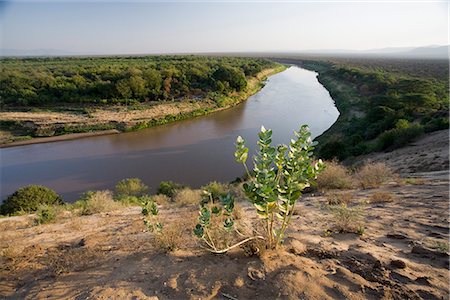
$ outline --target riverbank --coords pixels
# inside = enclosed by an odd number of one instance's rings
[[[317,150],[320,157],[326,159],[336,158],[340,160],[350,159],[372,153],[391,151],[405,146],[427,133],[448,129],[448,91],[449,81],[441,77],[439,72],[432,72],[439,65],[434,61],[411,61],[411,65],[405,67],[404,62],[391,60],[386,62],[376,61],[368,59],[362,62],[356,59],[347,61],[331,58],[325,59],[283,58],[273,60],[283,63],[292,64],[317,72],[319,81],[330,93],[340,114],[336,122],[326,131],[316,139],[319,143]],[[432,70],[424,73],[415,65],[419,65],[424,68],[428,66]],[[448,67],[448,62],[441,61],[442,67]]]
[[[67,105],[54,109],[35,109],[31,111],[4,111],[0,112],[2,127],[0,131],[0,148],[74,139],[85,137],[131,131],[147,128],[172,122],[197,117],[232,107],[244,101],[257,92],[264,86],[264,82],[268,77],[285,70],[286,66],[280,65],[274,68],[266,69],[247,79],[247,88],[241,92],[234,92],[219,99],[188,99],[180,101],[145,103],[136,104],[131,106],[116,105],[112,106],[94,106]]]

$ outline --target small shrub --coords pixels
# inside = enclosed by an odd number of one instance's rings
[[[394,195],[388,192],[380,191],[375,193],[370,196],[369,201],[371,203],[382,203],[389,202],[393,201]]]
[[[368,188],[373,188],[381,186],[384,183],[393,178],[393,173],[391,169],[383,163],[369,163],[362,166],[356,174],[356,177],[360,186],[365,189]]]
[[[332,221],[332,229],[328,230],[332,232],[347,233],[356,233],[360,234],[365,231],[360,228],[364,228],[362,223],[363,211],[362,207],[358,206],[350,207],[345,204],[337,205],[328,206],[333,218]]]
[[[181,184],[175,183],[171,181],[162,181],[162,183],[161,181],[157,190],[157,194],[162,194],[167,196],[171,198],[174,197],[178,190],[180,190],[187,187]]]
[[[171,252],[181,248],[181,247],[187,243],[187,236],[181,233],[186,229],[185,223],[179,220],[177,220],[166,224],[165,225],[160,234],[156,234],[155,237],[159,247],[165,252]]]
[[[395,128],[384,132],[379,136],[378,141],[378,149],[381,150],[391,149],[392,150],[406,145],[424,132],[422,125],[418,124],[410,124],[405,120],[400,119],[397,124]]]
[[[449,243],[446,241],[433,241],[431,245],[432,248],[435,249],[436,249],[442,252],[449,252]]]
[[[322,190],[323,189],[348,189],[352,188],[352,183],[353,181],[347,169],[336,161],[332,161],[325,164],[325,169],[318,175],[317,180],[317,187]]]
[[[209,193],[205,191],[206,199],[211,199],[211,201],[202,201],[199,213],[198,222],[195,227],[194,233],[202,242],[204,248],[214,253],[224,253],[241,243],[236,243],[237,229],[235,225],[234,212],[235,205],[234,198],[230,193],[224,196],[220,196],[218,201],[213,201]],[[251,240],[254,238],[250,238],[247,240]]]
[[[259,217],[265,221],[267,230],[264,237],[267,247],[272,249],[277,247],[282,243],[286,231],[290,224],[295,206],[305,188],[309,187],[323,168],[322,160],[316,162],[313,157],[313,151],[318,143],[312,141],[308,125],[302,125],[299,131],[294,131],[295,139],[291,139],[289,146],[285,145],[272,146],[272,131],[261,127],[258,144],[259,150],[253,161],[253,176],[249,171],[246,164],[249,148],[245,147],[245,141],[239,136],[236,141],[235,160],[243,165],[249,177],[249,181],[242,186],[247,197],[254,207]]]
[[[59,213],[58,207],[50,205],[43,205],[39,206],[36,212],[35,224],[37,225],[50,223],[55,221]]]
[[[140,197],[144,195],[148,192],[149,188],[138,178],[128,178],[122,180],[116,184],[115,189],[116,195],[120,198],[125,196],[129,196]]]
[[[166,195],[162,194],[158,194],[156,195],[152,195],[151,198],[152,198],[154,202],[158,203],[160,205],[168,205],[172,204],[171,199]]]
[[[189,188],[188,188],[183,189],[178,191],[173,199],[174,203],[180,206],[193,205],[197,205],[200,203],[201,199],[201,194],[200,190],[193,190]]]
[[[353,195],[350,193],[329,193],[331,194],[327,194],[327,200],[329,205],[334,205],[349,204],[353,199]]]
[[[214,202],[218,201],[221,196],[225,196],[228,192],[228,190],[229,190],[227,185],[214,181],[200,188],[210,194],[211,197]]]
[[[62,198],[51,189],[44,186],[38,185],[30,185],[25,187],[21,188],[9,196],[0,207],[0,213],[4,215],[8,214],[8,215],[17,213],[22,211],[27,213],[36,211],[40,205],[59,205],[63,204]]]
[[[84,199],[79,202],[81,206],[81,215],[90,215],[103,212],[107,212],[117,210],[123,207],[121,203],[113,200],[112,192],[107,190],[102,191],[88,192],[84,195]]]

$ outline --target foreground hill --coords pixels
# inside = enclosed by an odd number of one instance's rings
[[[380,153],[364,158],[384,162],[402,173],[402,177],[394,176],[382,185],[370,188],[349,187],[339,190],[326,189],[305,195],[298,203],[284,243],[279,251],[259,249],[256,254],[254,246],[244,246],[220,255],[211,254],[200,247],[192,232],[198,217],[198,205],[188,199],[192,193],[183,194],[179,203],[163,203],[160,207],[160,220],[167,226],[164,236],[158,237],[146,231],[140,207],[114,207],[111,211],[84,216],[67,211],[55,223],[35,226],[35,215],[0,218],[0,237],[2,244],[0,251],[0,297],[7,299],[113,299],[299,299],[449,299],[449,243],[448,196],[449,192],[448,157],[448,130],[428,134],[408,146],[389,153]],[[243,224],[258,226],[260,221],[251,205],[243,199],[242,193],[236,193],[238,198],[236,219]]]
[[[264,298],[301,299],[447,299],[449,295],[448,216],[448,180],[421,178],[402,183],[400,179],[378,188],[365,190],[348,190],[344,192],[355,203],[363,203],[365,230],[362,235],[351,233],[325,233],[337,221],[327,208],[329,194],[308,195],[301,200],[285,244],[279,252],[264,251],[254,256],[245,256],[245,249],[238,249],[224,255],[214,255],[204,251],[197,246],[191,231],[198,213],[195,205],[180,208],[166,207],[159,210],[163,220],[174,225],[170,238],[176,241],[179,250],[167,253],[159,242],[145,230],[139,208],[133,207],[112,212],[80,217],[68,216],[57,224],[32,226],[32,216],[25,216],[0,219],[2,249],[0,277],[1,281],[0,294],[2,298],[39,299],[83,298],[98,299],[236,299]],[[257,222],[257,218],[249,204],[239,203],[241,214],[250,217],[249,222]],[[386,199],[373,200],[383,192]]]

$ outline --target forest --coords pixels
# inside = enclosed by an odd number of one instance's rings
[[[449,68],[445,61],[409,61],[409,66],[403,60],[382,62],[370,60],[340,61],[332,61],[303,60],[299,63],[304,67],[319,72],[318,80],[325,86],[332,96],[341,115],[336,123],[319,138],[319,155],[323,158],[330,159],[334,157],[340,159],[362,155],[377,151],[391,150],[403,146],[424,133],[449,128],[449,97],[448,93],[449,85],[448,78],[443,77],[441,69]]]
[[[262,70],[275,64],[269,60],[254,58],[242,58],[195,56],[166,56],[119,57],[67,57],[45,58],[12,58],[2,59],[2,71],[0,75],[0,104],[2,108],[9,107],[34,107],[58,105],[62,103],[91,104],[114,104],[153,101],[170,101],[186,98],[200,99],[207,95],[214,99],[214,97],[245,89],[247,82],[246,77],[253,76]]]

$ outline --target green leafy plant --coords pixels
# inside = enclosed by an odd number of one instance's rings
[[[265,237],[268,248],[275,248],[282,243],[285,232],[289,225],[293,214],[295,205],[305,188],[310,186],[311,182],[317,178],[317,174],[323,169],[322,161],[315,162],[313,158],[314,146],[318,143],[312,141],[311,134],[307,125],[303,125],[300,130],[294,132],[296,139],[291,139],[289,147],[285,145],[271,146],[272,138],[272,130],[267,130],[262,126],[258,142],[259,150],[253,161],[253,176],[249,171],[246,164],[249,150],[245,145],[244,139],[239,136],[236,141],[235,160],[243,165],[250,180],[243,185],[244,193],[256,209],[257,214],[265,221],[266,229]]]
[[[148,192],[148,187],[138,178],[126,178],[117,183],[115,187],[115,191],[118,198],[124,197],[125,198],[130,196],[139,197],[143,196],[144,195]]]
[[[55,193],[52,189],[39,185],[29,185],[19,189],[8,197],[0,207],[0,213],[4,215],[17,213],[22,212],[33,212],[37,210],[39,206],[44,204],[53,205],[60,205],[64,203],[59,195]]]
[[[159,234],[163,231],[163,226],[161,222],[159,222],[158,217],[159,210],[158,209],[157,204],[153,199],[152,197],[143,197],[142,200],[143,200],[141,204],[142,209],[141,212],[144,217],[144,223],[147,228],[149,232]]]
[[[50,205],[41,205],[36,212],[35,224],[37,225],[50,223],[55,221],[57,217],[58,213],[58,207]]]
[[[171,198],[175,196],[178,191],[184,189],[182,188],[186,188],[186,186],[170,181],[161,181],[157,190],[157,194],[162,194],[167,196]]]
[[[236,220],[234,211],[235,207],[234,197],[230,194],[220,195],[218,197],[218,202],[214,197],[212,193],[205,190],[203,193],[200,205],[198,221],[193,231],[195,236],[202,240],[204,249],[214,253],[224,253],[232,249],[255,239],[265,239],[261,236],[255,236],[247,237],[239,231],[236,225]],[[233,244],[236,235],[238,235],[242,240]]]

